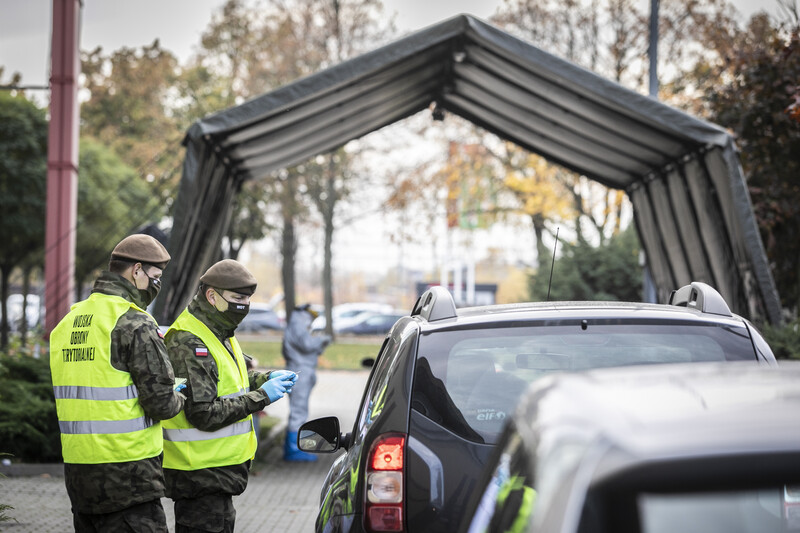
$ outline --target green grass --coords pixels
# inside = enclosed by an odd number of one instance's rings
[[[380,339],[373,342],[359,343],[335,342],[327,347],[319,359],[318,368],[340,370],[357,370],[362,369],[361,360],[369,357],[374,359],[377,355],[380,348]],[[274,340],[265,340],[243,339],[239,338],[239,342],[244,352],[257,360],[258,367],[270,369],[285,367],[285,362],[281,353],[281,342]]]

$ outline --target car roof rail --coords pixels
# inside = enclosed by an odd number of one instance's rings
[[[724,299],[719,292],[707,284],[702,282],[694,282],[672,291],[668,303],[671,305],[693,308],[705,313],[715,314],[725,316],[734,316]]]
[[[453,318],[457,316],[455,303],[451,294],[446,288],[439,286],[433,286],[424,292],[417,300],[412,309],[411,316],[419,316],[428,321],[435,321],[449,318]]]

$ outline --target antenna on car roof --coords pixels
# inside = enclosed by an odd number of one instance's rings
[[[550,293],[551,286],[554,267],[555,256],[556,252],[560,227],[557,227],[557,231],[555,237],[554,249],[552,259],[551,265],[551,269],[548,286],[548,290],[547,297],[546,301],[549,301]]]

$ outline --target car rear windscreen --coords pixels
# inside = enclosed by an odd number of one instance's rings
[[[555,372],[573,372],[596,368],[634,365],[756,359],[746,328],[704,323],[629,322],[615,319],[581,325],[579,321],[570,324],[490,325],[478,329],[440,330],[422,336],[419,346],[412,402],[412,407],[434,421],[465,438],[479,442],[495,444],[506,418],[511,415],[519,397],[532,381]]]

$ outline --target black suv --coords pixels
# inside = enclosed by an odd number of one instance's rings
[[[419,298],[410,316],[400,319],[388,334],[372,368],[352,431],[341,436],[338,420],[332,416],[307,422],[299,431],[299,447],[310,452],[332,452],[342,447],[347,451],[333,463],[322,488],[320,509],[316,524],[316,532],[408,531],[449,533],[456,530],[470,496],[507,419],[530,382],[552,373],[606,367],[667,363],[743,360],[775,365],[775,358],[765,341],[748,321],[731,313],[720,294],[706,284],[696,282],[673,292],[669,305],[613,302],[547,302],[456,309],[449,291],[435,286]]]

